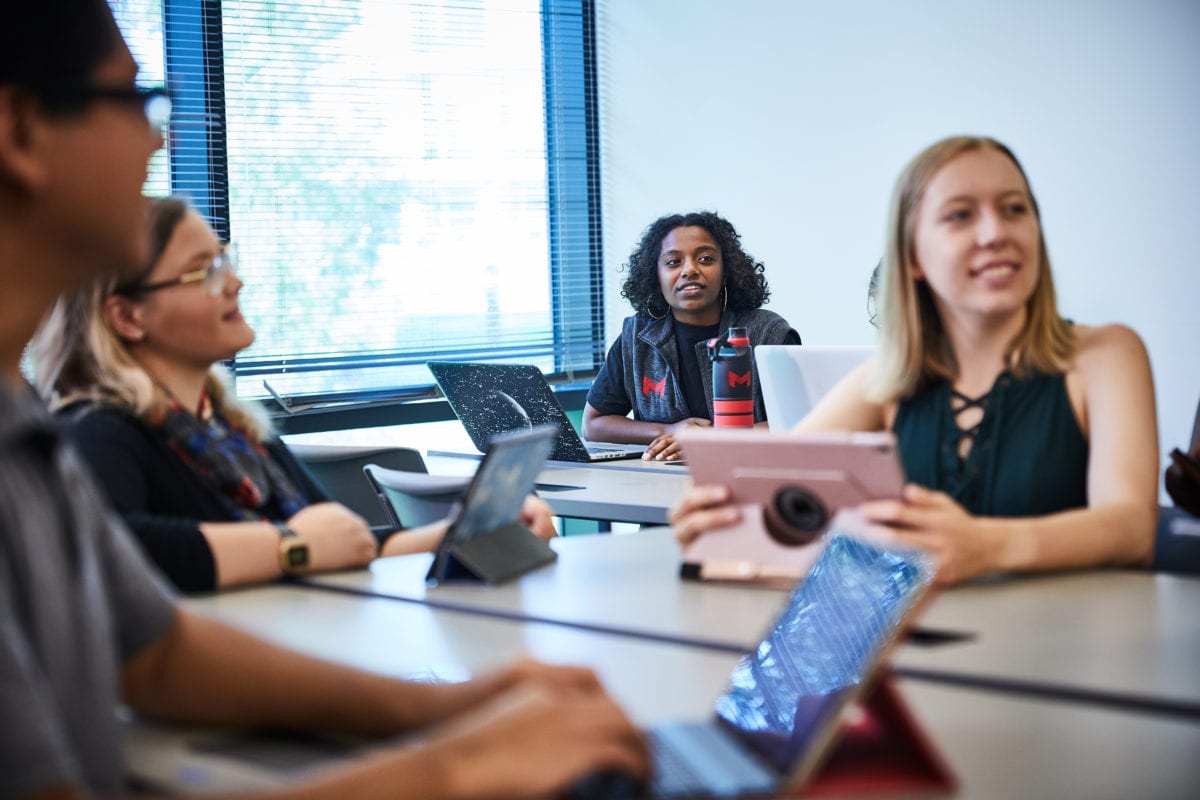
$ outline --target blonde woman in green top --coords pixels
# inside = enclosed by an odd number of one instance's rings
[[[1149,565],[1152,555],[1157,504],[1158,442],[1152,379],[1146,351],[1137,334],[1123,325],[1074,326],[1059,315],[1038,207],[1020,164],[1008,148],[989,138],[955,137],[938,142],[921,153],[902,171],[892,198],[879,297],[880,340],[877,355],[842,381],[798,426],[800,431],[894,430],[909,481],[902,500],[865,503],[865,516],[900,542],[921,546],[938,555],[940,581],[951,583],[994,571],[1033,571],[1107,565]],[[738,519],[725,487],[693,487],[670,516],[683,542]]]

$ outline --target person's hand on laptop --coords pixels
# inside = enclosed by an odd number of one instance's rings
[[[550,665],[531,659],[522,659],[462,683],[436,684],[424,687],[420,715],[411,719],[417,727],[443,722],[427,732],[425,752],[437,759],[443,755],[453,777],[455,797],[538,797],[550,795],[586,774],[601,769],[616,769],[644,775],[649,765],[643,739],[616,704],[607,695],[593,671],[585,668]]]
[[[677,432],[688,427],[712,427],[712,421],[704,418],[690,418],[671,424],[665,428],[663,433],[650,442],[642,456],[642,460],[675,461],[683,458],[683,453],[674,436]]]
[[[599,770],[613,770],[644,777],[649,771],[649,757],[643,736],[592,676],[590,682],[559,684],[543,681],[527,681],[494,697],[475,708],[430,731],[423,749],[435,764],[442,762],[450,796],[479,799],[554,796],[583,776]]]

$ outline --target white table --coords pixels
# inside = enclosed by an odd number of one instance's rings
[[[1056,575],[1029,576],[954,588],[937,597],[919,621],[923,626],[976,633],[972,641],[930,648],[905,647],[897,653],[896,665],[907,670],[931,670],[975,681],[1012,683],[1032,690],[1045,689],[1070,692],[1084,699],[1093,692],[1115,703],[1156,703],[1183,708],[1200,718],[1200,579],[1146,571],[1098,570]]]
[[[553,663],[590,665],[633,718],[644,724],[705,715],[708,700],[716,697],[737,658],[736,654],[700,650],[622,636],[591,633],[560,626],[494,618],[383,599],[356,597],[288,585],[273,585],[184,600],[188,608],[240,628],[275,643],[320,658],[395,677],[454,680],[527,656]]]
[[[557,562],[499,587],[468,583],[448,583],[430,589],[423,581],[433,558],[429,553],[376,560],[368,570],[308,576],[305,582],[316,586],[519,619],[532,619],[653,640],[675,641],[738,653],[756,642],[786,597],[782,591],[747,587],[707,585],[678,578],[679,549],[669,528],[654,528],[629,534],[577,536],[555,539],[550,543],[559,555]]]
[[[412,604],[318,592],[294,586],[273,586],[184,601],[193,609],[308,654],[392,675],[425,677],[432,672],[450,678],[500,665],[519,655],[593,666],[614,696],[640,725],[706,716],[712,699],[721,691],[736,657],[732,654],[611,636],[538,623],[508,621]],[[899,687],[920,724],[949,763],[960,784],[959,796],[973,798],[1053,797],[1121,798],[1142,797],[1191,797],[1200,781],[1200,726],[1193,721],[1069,704],[901,679]]]
[[[970,635],[969,639],[933,646],[904,645],[896,651],[895,664],[907,674],[984,686],[999,686],[1034,695],[1045,692],[1089,701],[1200,715],[1200,580],[1172,575],[1117,570],[1015,578],[949,589],[933,599],[917,622],[922,629]],[[307,580],[321,587],[514,618],[539,620],[654,641],[671,641],[733,652],[753,646],[784,600],[783,591],[682,581],[678,577],[679,552],[670,531],[664,528],[617,536],[570,537],[554,541],[558,562],[500,587],[460,584],[427,588],[423,580],[432,556],[424,555],[378,560],[366,571],[312,577]]]
[[[1088,798],[1092,800],[1127,800],[1131,798],[1193,798],[1200,783],[1200,723],[1156,715],[1129,713],[1106,708],[1065,704],[902,679],[899,686],[916,716],[956,774],[960,785],[957,796],[974,800],[1011,800],[1015,798]]]

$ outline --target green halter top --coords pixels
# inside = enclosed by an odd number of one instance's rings
[[[958,411],[976,404],[985,411],[979,424],[968,432],[959,428],[951,401],[955,393],[947,380],[931,383],[900,403],[894,425],[903,466],[909,481],[947,493],[972,514],[991,516],[1035,516],[1086,506],[1088,444],[1071,408],[1063,374],[1037,374],[1021,380],[1007,371],[998,376],[990,392],[978,399],[957,395],[965,403]],[[965,435],[974,439],[965,459],[958,457],[959,440]]]

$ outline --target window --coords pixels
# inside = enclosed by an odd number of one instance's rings
[[[343,0],[337,3],[252,0],[113,0],[117,15],[149,83],[166,81],[177,98],[167,157],[160,155],[148,191],[187,194],[220,233],[238,243],[244,314],[257,331],[257,342],[231,362],[239,395],[265,397],[264,381],[298,403],[419,395],[433,382],[423,362],[432,359],[513,361],[536,364],[551,375],[594,372],[603,356],[599,191],[592,3],[579,0]]]

